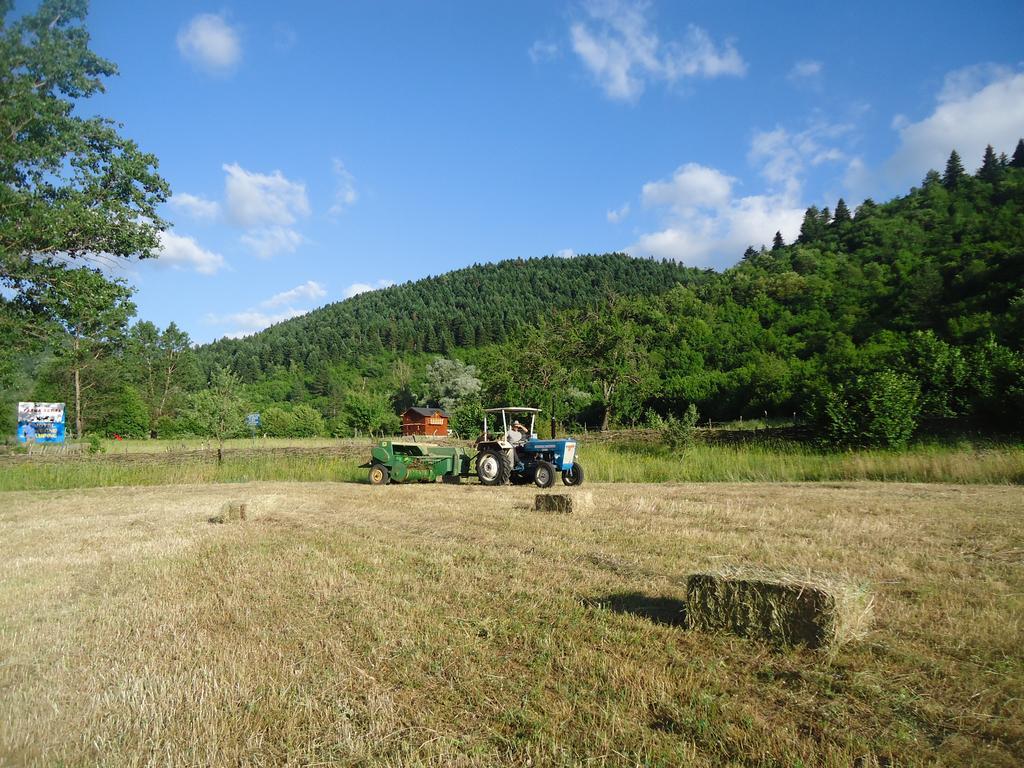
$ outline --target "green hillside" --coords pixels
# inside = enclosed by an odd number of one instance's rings
[[[659,294],[678,284],[698,284],[711,278],[710,274],[671,262],[632,258],[623,254],[584,255],[571,259],[550,257],[482,264],[356,296],[284,322],[244,339],[223,339],[199,349],[204,364],[230,367],[246,381],[257,381],[278,367],[299,364],[312,371],[329,364],[352,363],[382,353],[448,353],[457,348],[474,348],[504,342],[522,326],[535,323],[540,316],[555,311],[607,302],[615,297]]]

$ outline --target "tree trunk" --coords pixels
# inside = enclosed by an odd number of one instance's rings
[[[612,408],[611,400],[614,393],[615,387],[614,383],[609,383],[607,380],[602,383],[602,389],[604,396],[603,404],[604,408],[601,430],[603,432],[607,431],[609,427],[610,419]]]
[[[82,439],[82,434],[83,422],[81,408],[81,388],[80,369],[76,366],[74,370],[75,407],[75,433],[76,439]]]

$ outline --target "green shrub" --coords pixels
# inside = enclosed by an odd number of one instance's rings
[[[682,416],[678,418],[672,415],[665,419],[659,419],[661,423],[661,436],[665,443],[673,450],[684,450],[692,446],[696,440],[696,426],[699,419],[699,413],[695,404],[691,403]]]
[[[969,362],[971,386],[971,398],[975,412],[985,424],[1018,432],[1024,422],[1024,354],[998,343],[990,338],[978,344],[970,351]]]
[[[459,404],[449,412],[449,431],[456,433],[461,439],[468,439],[474,437],[482,430],[484,414],[483,407],[479,400],[472,399]]]
[[[124,438],[139,439],[144,439],[149,436],[150,422],[149,412],[139,392],[133,386],[126,386],[119,395],[114,410],[114,415],[108,419],[103,429],[107,437],[118,435]]]
[[[158,438],[165,439],[178,439],[196,437],[197,434],[188,418],[180,417],[162,416],[157,421],[155,427]]]
[[[106,453],[106,446],[100,435],[93,433],[88,435],[88,453],[95,455],[95,454]]]
[[[388,397],[384,394],[368,392],[349,392],[344,399],[340,424],[344,426],[346,436],[351,435],[358,431],[361,434],[396,434],[401,428],[401,419],[395,412]],[[331,427],[334,432],[338,425]]]
[[[270,437],[282,438],[287,437],[293,437],[297,428],[295,416],[281,407],[272,406],[262,411],[260,417],[260,427],[263,433]]]
[[[326,425],[322,415],[310,405],[296,405],[291,414],[293,422],[293,433],[288,436],[297,437],[316,437],[323,436],[326,432]]]
[[[905,447],[916,429],[920,406],[920,386],[911,376],[888,370],[856,376],[847,382],[827,390],[818,412],[827,436],[832,445],[845,447],[862,446],[875,446],[895,449]]]

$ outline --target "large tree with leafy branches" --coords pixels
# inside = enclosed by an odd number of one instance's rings
[[[157,159],[120,134],[120,126],[105,117],[84,115],[83,101],[104,91],[104,79],[117,74],[117,66],[92,52],[85,23],[87,0],[43,0],[34,11],[15,17],[12,0],[0,0],[0,259],[0,329],[0,344],[8,351],[0,361],[0,380],[12,364],[12,351],[45,340],[53,327],[40,321],[38,296],[64,297],[74,287],[61,263],[83,259],[92,265],[121,258],[156,256],[159,246],[159,233],[166,226],[156,209],[169,195],[169,186],[157,173]],[[37,300],[20,301],[28,295]]]
[[[87,399],[96,382],[86,376],[92,369],[124,345],[128,322],[135,313],[135,305],[130,299],[134,291],[121,280],[108,280],[97,270],[86,268],[73,269],[56,268],[56,278],[41,285],[39,291],[26,301],[37,307],[45,320],[60,331],[53,341],[62,369],[68,376],[74,404],[75,436],[80,439],[86,427]]]

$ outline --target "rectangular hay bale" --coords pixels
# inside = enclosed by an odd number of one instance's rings
[[[870,602],[865,591],[852,585],[836,581],[805,579],[786,576],[742,573],[710,574],[689,575],[686,582],[687,623],[691,629],[725,632],[779,646],[803,645],[812,648],[826,648],[839,645],[860,635],[866,627],[870,610]]]
[[[245,521],[247,518],[247,510],[248,506],[246,502],[230,501],[222,505],[220,514],[211,519],[211,521],[220,522]]]
[[[535,497],[535,510],[538,511],[562,513],[571,513],[575,510],[572,495],[568,494],[537,494]]]

